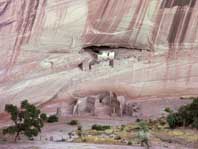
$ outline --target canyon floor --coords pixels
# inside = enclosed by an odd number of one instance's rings
[[[139,145],[125,145],[119,144],[115,145],[111,144],[107,141],[108,144],[103,144],[105,141],[103,143],[98,141],[94,142],[84,142],[84,143],[57,141],[63,139],[61,138],[69,132],[77,130],[76,126],[70,126],[66,124],[65,120],[62,119],[60,122],[52,124],[46,125],[41,135],[43,139],[42,141],[39,140],[40,136],[34,139],[36,140],[32,141],[29,141],[25,139],[23,139],[15,143],[11,141],[0,141],[0,149],[59,149],[112,149],[142,149],[146,148]],[[177,129],[179,130],[174,130],[174,131],[170,136],[166,136],[168,135],[163,133],[166,131],[159,131],[158,135],[161,136],[158,138],[153,136],[154,133],[152,131],[152,139],[149,144],[151,149],[192,149],[198,147],[195,143],[194,146],[188,144],[184,144],[187,142],[183,139],[188,139],[191,137],[187,138],[187,137],[182,138],[182,135],[194,135],[198,140],[198,135],[190,130],[181,130]],[[81,122],[81,126],[85,129],[89,129],[91,125],[96,124],[103,124],[105,123],[115,127],[118,126],[119,121],[115,120],[101,120],[91,119],[87,120],[82,118],[77,119]],[[129,123],[121,121],[120,120],[120,124],[125,124],[129,126]],[[50,141],[50,136],[53,136],[54,141]],[[174,142],[169,142],[171,140]],[[101,144],[98,144],[98,142],[101,143]],[[162,140],[160,140],[161,138],[162,136]],[[69,119],[68,117],[67,122]]]
[[[77,130],[77,126],[71,126],[66,123],[75,118],[68,117],[67,120],[65,118],[60,121],[56,123],[51,124],[47,124],[44,128],[41,134],[33,141],[29,141],[24,138],[15,143],[12,141],[6,141],[1,139],[0,144],[0,149],[142,149],[146,148],[139,145],[135,145],[111,144],[108,139],[102,141],[97,139],[92,142],[81,142],[66,142],[61,140],[70,132]],[[173,131],[166,130],[152,131],[151,139],[149,142],[151,149],[194,149],[198,148],[198,144],[193,144],[192,140],[198,142],[198,133],[192,130],[184,129],[177,129]],[[79,118],[76,117],[80,123],[83,129],[83,131],[90,130],[91,125],[96,124],[108,124],[114,127],[120,127],[121,125],[125,125],[127,129],[134,126],[134,123],[126,122],[128,121],[110,120],[91,119]],[[53,141],[49,139],[53,135]],[[97,137],[94,134],[93,137]],[[40,140],[41,137],[41,142]]]
[[[83,115],[79,116],[65,116],[60,118],[59,122],[51,124],[47,123],[42,130],[42,133],[32,141],[28,141],[24,136],[16,143],[13,142],[13,137],[0,135],[0,149],[58,149],[56,148],[63,149],[112,149],[138,149],[145,148],[137,144],[128,145],[120,141],[110,137],[118,135],[124,139],[128,138],[134,141],[133,136],[136,132],[136,119],[132,117],[126,116],[122,118],[116,116],[112,117],[108,116],[104,117],[96,117],[90,116]],[[170,130],[167,126],[163,126],[156,124],[158,125],[152,126],[150,133],[151,135],[149,143],[152,149],[189,149],[198,148],[198,132],[195,130],[180,128],[181,129]],[[154,119],[160,117],[165,107],[170,107],[173,109],[177,109],[180,105],[189,103],[191,101],[187,100],[175,99],[176,100],[141,101],[142,111],[143,115],[148,114],[145,116],[151,117]],[[78,120],[82,129],[82,133],[85,134],[86,141],[81,141],[77,138],[71,142],[67,141],[68,137],[68,133],[76,132],[78,125],[72,126],[67,123],[72,120]],[[107,131],[102,131],[100,132],[94,131],[90,128],[95,124],[100,125],[107,125],[111,126],[111,129]],[[1,128],[5,126],[5,118],[2,117],[0,118],[1,122]],[[124,126],[124,130],[121,131],[121,127]],[[11,122],[7,121],[7,125]]]

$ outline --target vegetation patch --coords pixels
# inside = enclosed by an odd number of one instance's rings
[[[111,126],[107,125],[100,125],[94,124],[92,127],[93,130],[102,131],[104,131],[108,129],[111,129]]]
[[[71,121],[67,123],[70,125],[78,125],[79,123],[79,121],[77,120],[71,120]]]
[[[51,123],[58,122],[58,117],[55,115],[50,115],[47,120],[48,123]]]
[[[109,144],[130,145],[140,145],[151,148],[150,147],[150,142],[162,142],[175,143],[183,145],[188,144],[192,144],[198,141],[198,135],[195,130],[194,132],[192,129],[173,129],[173,130],[169,128],[166,122],[166,117],[163,117],[156,120],[154,120],[142,121],[130,124],[112,127],[113,126],[107,127],[111,129],[107,129],[105,130],[100,127],[98,131],[98,126],[102,126],[104,125],[93,125],[94,129],[85,130],[81,130],[80,133],[80,137],[74,140],[76,141],[73,142],[82,142],[100,144]],[[79,130],[77,130],[77,134],[79,134]]]
[[[167,121],[170,127],[170,128],[174,129],[174,128],[183,126],[184,127],[190,127],[198,129],[198,98],[194,98],[193,102],[192,103],[185,106],[180,107],[178,111],[178,112],[173,113],[175,112],[170,111],[168,117],[167,116]]]
[[[120,142],[119,141],[112,138],[105,138],[98,136],[93,136],[87,135],[89,136],[83,136],[82,139],[77,139],[76,142],[84,142],[88,143],[103,144],[120,144]]]

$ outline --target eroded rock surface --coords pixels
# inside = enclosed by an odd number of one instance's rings
[[[66,101],[71,108],[72,103],[76,97],[84,96],[103,91],[112,91],[128,97],[131,99],[146,99],[159,98],[171,96],[196,96],[198,87],[198,33],[198,1],[194,0],[126,0],[124,1],[118,0],[16,0],[2,0],[0,3],[0,50],[0,111],[3,111],[5,104],[10,103],[19,104],[21,100],[26,99],[38,105],[43,105],[55,101]],[[114,61],[114,67],[111,67],[104,62],[94,65],[90,71],[87,64],[94,58],[91,54],[81,49],[88,46],[109,46],[101,48],[106,50],[110,47],[117,51],[117,57]]]

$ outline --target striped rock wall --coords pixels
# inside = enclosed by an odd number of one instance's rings
[[[0,104],[0,111],[2,111],[6,103],[18,103],[24,99],[28,99],[37,104],[41,104],[56,99],[68,99],[73,96],[73,92],[83,91],[89,93],[93,91],[108,90],[120,91],[124,94],[128,94],[131,98],[150,97],[156,96],[163,97],[170,96],[197,95],[198,83],[198,68],[197,50],[198,48],[198,1],[194,0],[0,0],[0,7]],[[144,49],[152,51],[150,58],[140,62],[117,66],[116,70],[100,67],[96,71],[86,72],[79,70],[78,65],[90,56],[78,52],[85,46],[105,46],[133,48]],[[79,90],[75,85],[84,86]]]
[[[196,11],[198,6],[198,1],[194,0],[127,0],[123,0],[119,1],[111,0],[90,0],[88,4],[88,9],[89,11],[88,16],[87,23],[84,35],[84,40],[85,44],[90,45],[110,45],[120,47],[118,46],[133,48],[144,49],[157,50],[180,49],[196,49],[198,46],[198,11]]]
[[[157,50],[180,49],[198,49],[198,11],[196,11],[198,6],[198,1],[194,0],[142,0],[138,1],[134,0],[124,0],[120,1],[110,0],[14,0],[2,0],[0,3],[0,38],[1,58],[3,58],[0,66],[3,66],[8,63],[12,66],[15,62],[22,45],[26,44],[25,50],[36,50],[43,51],[80,49],[83,46],[102,45],[143,49]],[[6,58],[8,54],[10,58]]]

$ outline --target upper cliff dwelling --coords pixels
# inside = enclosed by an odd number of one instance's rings
[[[80,53],[81,53],[85,52],[90,54],[92,58],[92,59],[85,61],[78,66],[83,70],[91,70],[92,67],[94,67],[94,65],[102,65],[102,64],[106,65],[106,64],[110,66],[111,67],[116,67],[122,62],[129,63],[133,61],[136,62],[145,59],[146,62],[148,58],[148,57],[152,51],[139,49],[132,49],[121,47],[116,48],[112,47],[104,46],[89,46],[91,47],[87,47],[81,50]]]

